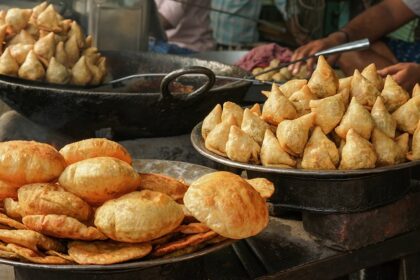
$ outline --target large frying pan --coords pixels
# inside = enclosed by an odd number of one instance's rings
[[[0,98],[12,108],[36,123],[61,131],[72,137],[79,138],[92,137],[97,130],[108,129],[116,139],[124,139],[142,137],[172,136],[190,132],[194,125],[204,118],[216,104],[230,100],[239,103],[252,83],[245,81],[233,82],[228,79],[216,79],[215,75],[238,77],[244,77],[247,73],[236,67],[216,62],[212,62],[186,57],[148,53],[109,51],[102,54],[107,57],[111,80],[137,73],[167,73],[179,69],[169,75],[153,76],[140,81],[124,84],[119,87],[111,86],[105,86],[94,89],[88,89],[69,86],[65,87],[50,85],[45,83],[28,81],[12,77],[0,76]],[[195,92],[188,94],[176,94],[171,91],[170,83],[177,79],[184,85],[194,86]]]

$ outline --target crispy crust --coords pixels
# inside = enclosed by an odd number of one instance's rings
[[[10,226],[8,227],[19,229],[26,229],[26,226],[25,226],[21,223],[13,219],[12,219],[5,215],[1,213],[0,214],[0,224]]]
[[[0,240],[6,243],[10,243],[17,244],[26,248],[36,251],[39,249],[48,250],[63,251],[64,249],[63,245],[59,242],[40,233],[30,230],[0,230]]]
[[[145,189],[159,192],[164,193],[168,195],[175,200],[182,199],[184,195],[188,188],[187,185],[171,177],[160,174],[146,173],[140,173],[141,178],[140,189]]]
[[[0,181],[0,201],[5,199],[8,198],[17,198],[17,190],[19,187],[19,185],[18,185],[1,180]]]
[[[20,207],[19,202],[14,200],[11,198],[6,198],[5,200],[4,198],[3,204],[6,215],[14,219],[21,220],[22,216],[21,208]]]
[[[38,252],[15,244],[8,244],[7,247],[19,256],[24,259],[34,263],[45,264],[67,264],[71,263],[69,261],[58,256],[46,256]]]

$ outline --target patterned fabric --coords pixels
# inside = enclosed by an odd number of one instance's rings
[[[393,39],[386,39],[385,41],[400,63],[401,62],[413,62],[420,63],[420,41],[412,42],[406,42],[401,40]]]
[[[259,36],[256,22],[250,20],[217,12],[211,12],[211,23],[213,31],[213,35],[217,42],[217,43],[225,45],[246,45],[257,41]],[[256,0],[212,0],[212,6],[213,8],[248,17],[258,19],[260,14],[262,1]]]

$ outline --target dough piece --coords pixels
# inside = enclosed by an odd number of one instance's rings
[[[375,126],[379,129],[386,135],[391,138],[395,138],[396,126],[397,128],[397,123],[393,116],[389,113],[384,104],[383,101],[382,97],[379,96],[376,101],[371,111],[371,115],[374,122]]]
[[[48,214],[50,215],[30,215],[23,217],[22,221],[28,228],[37,232],[50,236],[58,238],[72,239],[77,240],[104,240],[108,238],[94,227],[87,226],[83,224],[74,218],[63,215]]]
[[[80,198],[73,194],[64,190],[63,188],[56,184],[43,183],[45,184],[29,184],[18,189],[18,198],[22,216],[33,215],[42,215],[53,214],[70,216],[82,221],[87,221],[92,213],[93,212],[90,206]]]
[[[12,45],[9,47],[10,51],[10,53],[14,58],[19,65],[23,64],[28,54],[33,48],[34,46],[30,44],[26,44],[18,43],[19,44]],[[17,75],[17,71],[19,70],[15,70]]]
[[[67,58],[68,66],[72,66],[71,67],[79,61],[80,57],[80,50],[77,43],[77,39],[75,35],[73,35],[67,40],[64,46],[65,51],[67,55]]]
[[[248,109],[245,109],[244,112],[243,119],[241,127],[241,130],[248,134],[250,136],[260,145],[261,145],[264,138],[265,130],[270,128],[270,126],[266,123],[257,115],[253,113]]]
[[[6,24],[10,25],[15,33],[18,33],[27,26],[27,25],[32,13],[32,10],[28,9],[10,8],[7,12],[5,19]]]
[[[413,89],[412,93],[412,97],[420,96],[420,86],[417,82]]]
[[[310,101],[309,105],[313,113],[315,113],[315,125],[320,126],[325,134],[329,133],[338,125],[344,114],[346,109],[344,99],[342,94],[336,94],[336,95],[328,97],[318,100],[314,100]]]
[[[354,96],[351,100],[350,104],[339,125],[335,128],[335,132],[343,139],[346,139],[346,135],[348,131],[352,128],[361,136],[366,139],[370,139],[371,133],[374,127],[374,122],[368,110],[358,103],[358,102]]]
[[[405,132],[412,134],[414,133],[417,124],[420,119],[420,95],[411,98],[404,104],[397,109],[392,115],[392,116],[396,121],[398,129]]]
[[[380,129],[374,128],[372,135],[372,143],[375,149],[377,155],[377,159],[376,166],[382,166],[393,165],[397,163],[397,159],[399,155],[400,151],[399,146],[395,143],[393,139],[384,134]]]
[[[221,123],[222,110],[222,106],[218,103],[213,109],[205,118],[203,121],[201,132],[203,139],[206,139],[209,133],[215,128],[217,124]]]
[[[306,79],[294,79],[289,81],[288,81],[280,86],[280,90],[288,99],[294,93],[299,90],[308,83]]]
[[[20,258],[28,261],[33,263],[44,264],[51,264],[62,265],[71,263],[71,262],[61,257],[57,256],[46,256],[35,250],[33,250],[14,244],[9,244],[8,243],[7,248],[17,254]]]
[[[238,105],[232,102],[228,102],[230,101],[223,103],[223,108],[221,118],[222,122],[227,120],[232,116],[235,120],[237,125],[240,126],[242,122],[243,114],[243,109]]]
[[[344,170],[353,169],[359,169],[374,168],[377,160],[377,156],[373,146],[370,142],[361,136],[352,128],[350,128],[346,136],[346,142],[342,149],[341,161],[339,169],[346,169]]]
[[[103,265],[119,263],[135,259],[139,259],[147,255],[151,252],[152,248],[151,243],[132,244],[115,242],[105,241],[86,242],[74,241],[69,243],[68,247],[69,247],[68,253],[78,264],[89,265],[94,264],[99,265]]]
[[[257,142],[253,140],[253,138],[236,126],[232,126],[231,125],[227,143],[226,141],[226,153],[229,159],[236,161],[247,163],[249,162],[254,163],[259,163],[259,159],[260,147]]]
[[[276,126],[285,119],[293,119],[297,117],[297,113],[295,108],[293,104],[286,98],[278,88],[273,85],[273,88],[268,98],[263,106],[262,115],[262,119],[268,123]]]
[[[205,147],[209,150],[213,152],[222,156],[226,156],[226,143],[228,139],[230,128],[233,125],[237,125],[237,124],[233,116],[230,116],[228,120],[223,121],[215,126],[215,128],[210,132],[205,140]]]
[[[34,38],[30,33],[25,30],[22,30],[8,42],[8,46],[10,46],[21,43],[24,44],[32,44],[32,46],[36,42]]]
[[[56,44],[53,31],[49,33],[44,37],[40,38],[34,45],[34,51],[35,53],[38,57],[44,64],[44,65],[48,65],[50,61],[50,60],[54,55],[54,53],[56,48]]]
[[[14,57],[12,56],[9,48],[6,48],[0,58],[0,74],[10,76],[17,76],[19,68],[19,66]]]
[[[283,149],[280,145],[277,139],[271,130],[267,129],[265,133],[264,139],[261,147],[261,151],[260,156],[262,165],[266,166],[289,167],[293,167],[296,165],[296,161],[285,151]]]
[[[22,216],[22,211],[20,207],[19,202],[10,197],[4,199],[3,202],[4,209],[6,214],[10,217],[17,220],[21,220]]]
[[[100,205],[106,201],[120,196],[133,191],[140,185],[140,177],[136,171],[127,163],[118,159],[110,157],[98,157],[91,158],[77,162],[68,166],[59,177],[59,182],[61,186],[69,192],[73,193],[92,205]]]
[[[322,98],[330,96],[335,95],[337,92],[339,85],[338,79],[334,71],[328,63],[323,56],[319,56],[316,68],[311,77],[308,83],[308,86],[312,92],[318,96],[318,98]]]
[[[302,160],[302,168],[307,169],[335,169],[338,165],[340,159],[338,150],[334,143],[326,137],[321,128],[318,125],[314,130],[305,148]]]
[[[59,151],[64,158],[68,165],[90,158],[101,157],[111,157],[119,159],[126,162],[131,165],[132,159],[125,147],[118,143],[104,138],[91,138],[72,143],[65,146]]]
[[[191,184],[185,195],[184,200],[185,205],[195,218],[217,233],[225,237],[235,239],[241,239],[256,235],[266,227],[269,219],[267,206],[264,199],[261,196],[249,183],[239,176],[228,172],[215,172],[202,176]]]
[[[260,117],[261,115],[262,114],[260,105],[257,103],[255,104],[250,108],[250,112],[254,113],[255,114]]]
[[[55,148],[47,144],[39,143],[31,141],[24,141],[16,140],[0,143],[0,180],[4,180],[16,184],[21,185],[40,182],[47,182],[55,180],[65,168],[65,161]]]
[[[417,127],[413,135],[412,143],[412,147],[411,151],[407,156],[408,159],[413,161],[414,160],[420,160],[420,120],[417,124]]]
[[[64,65],[60,63],[53,57],[50,60],[46,73],[46,79],[49,83],[60,84],[68,84],[71,79],[71,73]]]
[[[19,245],[32,250],[37,251],[40,249],[44,250],[48,250],[63,251],[64,247],[61,243],[40,233],[30,230],[8,230],[0,229],[0,240],[6,243],[11,243]]]
[[[254,189],[258,191],[262,198],[266,199],[270,198],[273,194],[275,190],[274,184],[270,181],[265,178],[252,178],[254,179],[250,179],[246,180]]]
[[[351,84],[351,95],[356,98],[359,104],[364,105],[369,111],[372,108],[377,98],[380,94],[375,85],[368,80],[360,74],[360,72],[356,69],[353,76]]]
[[[292,155],[297,156],[301,155],[303,152],[306,144],[308,140],[309,129],[313,126],[315,117],[315,113],[311,113],[293,120],[285,120],[278,125],[277,129],[276,134],[282,149]]]
[[[382,98],[383,96],[385,106],[390,113],[394,112],[397,109],[402,105],[408,101],[409,97],[408,93],[400,86],[396,83],[392,77],[392,76],[388,75],[385,80],[384,88],[383,89],[381,93]]]
[[[141,179],[141,183],[139,187],[140,191],[145,189],[160,192],[166,194],[175,200],[182,200],[183,197],[188,188],[188,185],[174,178],[162,174],[144,173],[140,174]]]
[[[291,101],[296,109],[298,116],[301,116],[311,112],[311,109],[309,105],[310,101],[318,99],[316,95],[311,92],[308,86],[304,85],[301,89],[292,94],[289,98],[289,101]]]
[[[67,54],[64,48],[64,44],[63,42],[59,42],[56,47],[55,55],[56,61],[67,67],[71,66],[70,65],[69,63]]]
[[[41,80],[45,77],[45,72],[44,68],[42,64],[38,59],[35,53],[31,50],[28,54],[24,62],[20,67],[18,73],[19,77],[24,79],[33,80]]]
[[[339,83],[338,92],[340,92],[346,89],[350,92],[351,90],[351,84],[353,76],[349,76],[349,77],[339,79]]]
[[[180,225],[184,217],[182,207],[167,195],[162,193],[146,190],[138,192],[134,192],[124,195],[117,199],[109,200],[96,210],[94,225],[103,233],[113,240],[131,243],[144,242],[158,238],[171,232]]]
[[[71,83],[75,85],[84,86],[88,85],[92,79],[94,77],[93,76],[87,65],[86,60],[84,56],[82,56],[73,67],[72,70],[72,78]]]
[[[46,31],[53,32],[57,33],[62,31],[62,28],[60,27],[60,23],[58,15],[54,8],[52,4],[50,4],[46,9],[39,14],[36,21],[39,28]]]
[[[4,200],[6,198],[17,198],[17,191],[20,186],[16,184],[1,180],[0,181],[0,201]]]
[[[383,78],[377,73],[377,69],[375,64],[373,63],[372,63],[365,67],[361,73],[361,75],[365,78],[372,84],[373,84],[378,91],[382,91],[384,84]]]

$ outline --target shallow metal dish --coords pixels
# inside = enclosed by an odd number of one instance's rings
[[[358,212],[381,206],[401,198],[410,188],[411,168],[420,165],[420,161],[413,161],[391,166],[370,169],[356,170],[310,170],[291,168],[280,168],[236,162],[216,154],[206,149],[201,134],[201,122],[192,130],[191,139],[194,148],[202,155],[209,159],[229,167],[247,171],[248,178],[265,177],[275,183],[276,191],[270,200],[274,205],[294,209],[325,212]]]

